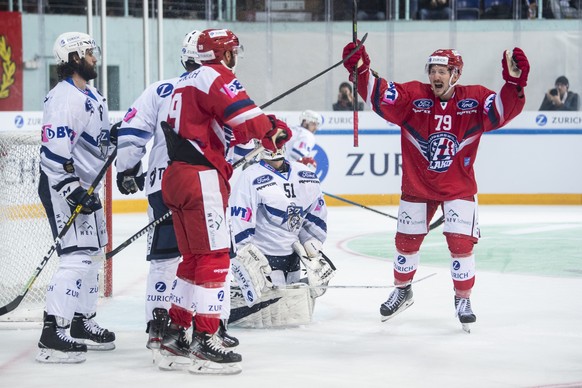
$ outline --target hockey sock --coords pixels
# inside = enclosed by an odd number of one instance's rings
[[[147,322],[153,319],[153,310],[156,308],[161,308],[169,310],[171,305],[170,299],[171,295],[171,286],[176,276],[176,272],[180,257],[161,260],[151,260],[146,285],[145,317]]]

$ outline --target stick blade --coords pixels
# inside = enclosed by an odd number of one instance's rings
[[[1,307],[0,308],[0,316],[2,316],[16,309],[20,304],[24,298],[24,295],[18,295],[15,299],[6,305]]]

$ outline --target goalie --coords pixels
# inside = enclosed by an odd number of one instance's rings
[[[231,269],[239,286],[231,289],[231,303],[230,324],[245,327],[268,327],[307,324],[311,319],[315,299],[324,293],[325,289],[316,286],[327,285],[334,274],[333,264],[323,257],[321,249],[327,234],[327,210],[316,174],[303,164],[286,160],[283,149],[276,152],[264,151],[261,155],[261,161],[243,171],[234,186],[230,200],[232,227],[237,253],[231,261]],[[301,263],[306,273],[306,278],[301,277]]]

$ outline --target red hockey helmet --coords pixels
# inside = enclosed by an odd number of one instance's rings
[[[435,51],[430,55],[428,59],[424,70],[428,73],[431,65],[446,65],[450,71],[456,71],[459,77],[462,72],[463,66],[463,62],[462,58],[460,54],[457,50],[453,49],[440,49]]]
[[[224,53],[227,51],[232,51],[240,56],[242,53],[242,47],[239,43],[238,37],[231,31],[227,29],[205,29],[200,35],[197,42],[198,48],[199,60],[203,62],[214,63],[220,63],[224,58]]]

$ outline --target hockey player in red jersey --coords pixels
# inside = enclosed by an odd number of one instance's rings
[[[370,59],[364,46],[343,64],[352,73],[357,65],[358,92],[368,105],[381,117],[401,127],[402,182],[397,231],[395,239],[396,251],[394,259],[394,283],[396,287],[380,308],[381,317],[384,321],[403,311],[413,303],[411,284],[420,260],[420,247],[428,231],[428,223],[440,206],[445,214],[444,232],[451,257],[451,274],[455,292],[454,300],[457,316],[467,332],[476,318],[471,307],[470,296],[475,280],[475,259],[473,248],[480,236],[477,207],[477,187],[473,169],[481,134],[501,127],[517,116],[523,109],[525,102],[524,88],[527,83],[530,62],[520,48],[504,51],[502,59],[502,76],[505,82],[500,91],[496,93],[480,85],[463,86],[458,84],[463,68],[463,60],[458,51],[450,49],[437,50],[428,57],[425,70],[430,83],[414,82],[398,83],[385,80],[370,69]],[[343,53],[344,58],[356,47],[353,42],[345,46]]]
[[[231,374],[240,372],[241,356],[225,348],[217,334],[225,291],[225,281],[230,265],[229,251],[231,242],[226,211],[230,189],[228,181],[234,171],[226,159],[229,149],[235,145],[249,142],[252,138],[259,139],[265,148],[274,151],[280,149],[291,137],[291,132],[287,125],[273,116],[266,116],[250,98],[234,73],[237,60],[242,54],[242,48],[236,35],[228,29],[207,29],[200,34],[197,45],[201,68],[185,75],[176,83],[167,120],[180,137],[175,148],[170,141],[168,149],[171,162],[164,175],[162,190],[164,202],[172,211],[177,243],[184,260],[178,266],[177,277],[172,290],[172,305],[169,312],[171,323],[161,343],[162,354],[190,357],[194,360],[189,372],[196,373]],[[196,311],[194,332],[191,346],[184,333],[191,324],[194,309]]]

